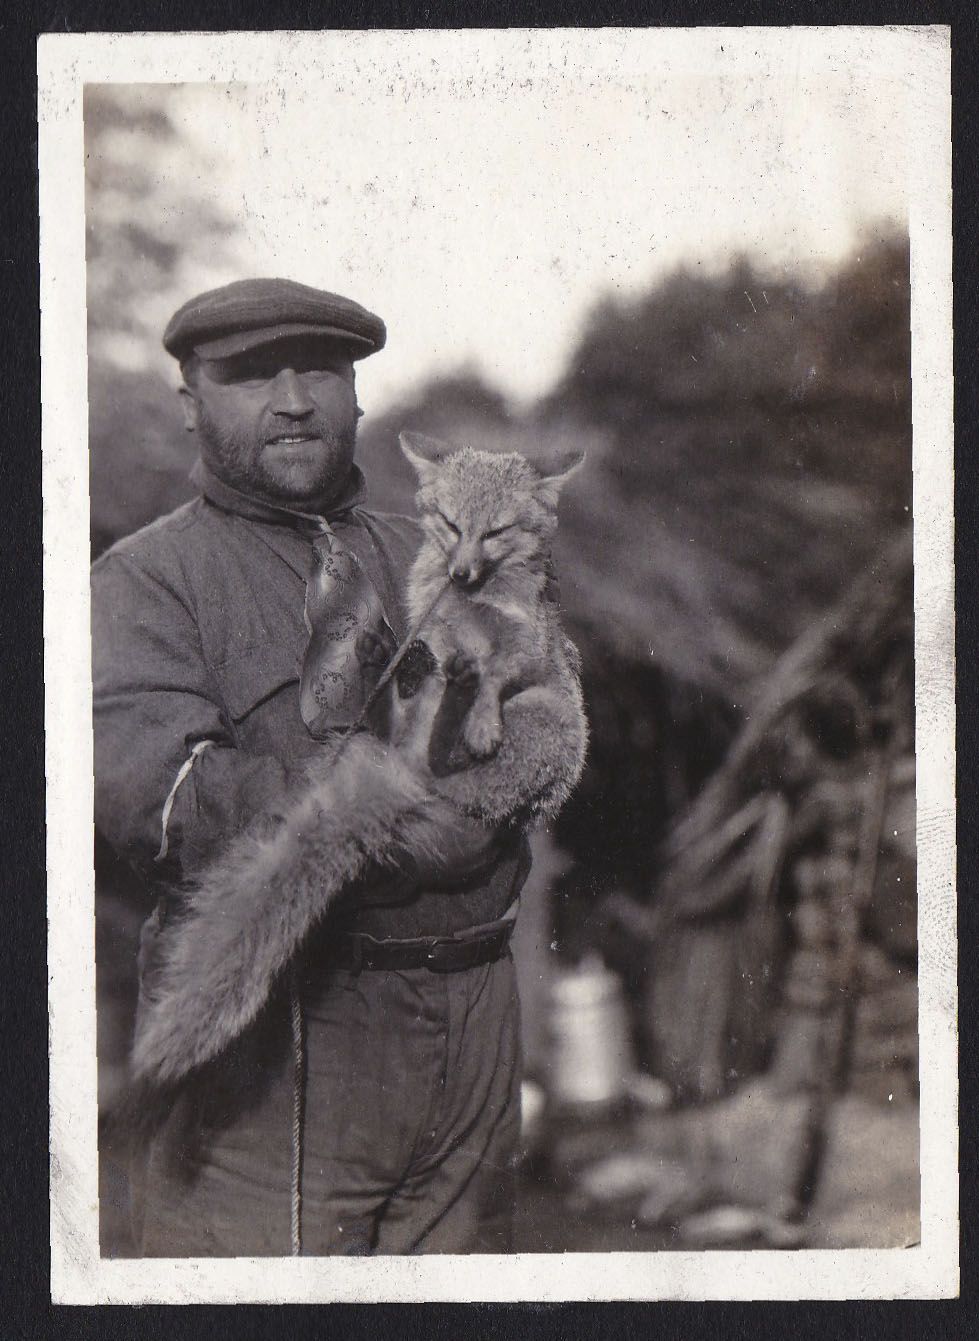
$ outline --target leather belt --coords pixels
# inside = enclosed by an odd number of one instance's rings
[[[397,970],[425,968],[434,973],[453,973],[497,961],[505,955],[512,933],[515,919],[509,918],[473,930],[443,937],[427,937],[399,940],[375,938],[365,933],[348,932],[339,935],[331,948],[329,959],[334,966],[356,972],[363,970]]]

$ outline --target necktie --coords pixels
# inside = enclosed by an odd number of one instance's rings
[[[365,634],[374,636],[390,654],[396,642],[386,620],[379,595],[355,555],[341,545],[328,525],[324,523],[313,541],[311,568],[307,584],[304,616],[310,635],[301,677],[300,708],[304,722],[312,735],[321,740],[332,732],[347,728],[357,720],[379,675],[379,666],[365,663],[358,653],[358,643],[363,649]]]

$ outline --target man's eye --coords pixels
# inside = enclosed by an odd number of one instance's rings
[[[271,377],[268,368],[252,363],[250,364],[243,364],[226,369],[221,380],[228,384],[256,386],[268,381]]]
[[[453,534],[457,536],[461,535],[459,528],[452,522],[439,510],[438,514],[445,525]]]

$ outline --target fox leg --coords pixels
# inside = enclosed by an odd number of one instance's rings
[[[542,683],[542,668],[538,657],[522,655],[512,650],[505,656],[484,656],[478,663],[478,685],[472,707],[465,724],[463,735],[464,743],[472,758],[479,760],[490,760],[500,748],[504,729],[502,716],[504,699],[512,697]]]
[[[398,723],[393,739],[400,755],[411,765],[424,771],[429,771],[429,754],[434,725],[441,705],[446,686],[445,677],[434,668],[413,686],[408,697],[396,696]]]
[[[485,673],[480,679],[475,699],[465,722],[463,736],[466,747],[475,759],[490,759],[498,750],[502,739],[503,727],[501,713],[501,694],[504,686],[501,681]]]
[[[366,697],[370,700],[375,693],[379,681],[391,658],[392,648],[390,638],[371,630],[364,630],[359,634],[355,647],[355,653],[361,669]],[[366,718],[366,724],[370,732],[382,740],[389,740],[392,732],[392,696],[385,692],[371,706]]]
[[[463,742],[463,728],[473,703],[479,682],[478,663],[468,652],[456,651],[447,656],[443,665],[445,680],[444,693],[433,721],[429,747],[428,762],[433,776],[440,777],[466,767],[471,763],[471,757]]]

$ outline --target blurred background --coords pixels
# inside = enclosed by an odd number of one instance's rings
[[[495,450],[532,450],[553,439],[584,445],[588,461],[562,498],[557,560],[567,627],[581,650],[592,739],[586,776],[558,822],[540,836],[517,936],[528,1074],[519,1248],[524,1251],[731,1246],[903,1246],[918,1239],[915,838],[911,548],[910,289],[899,109],[871,85],[765,68],[737,81],[680,71],[667,80],[538,65],[520,82],[476,62],[467,79],[360,62],[358,44],[318,85],[89,85],[85,99],[92,555],[190,497],[194,442],[179,426],[175,373],[159,342],[169,313],[195,292],[246,274],[282,274],[346,293],[384,315],[391,335],[385,353],[359,366],[361,460],[375,508],[411,511],[413,482],[395,441],[405,427]],[[145,912],[126,871],[97,843],[100,1097],[106,1107],[119,1091],[132,1023],[136,934]],[[124,1163],[103,1147],[103,1253],[128,1253]]]

